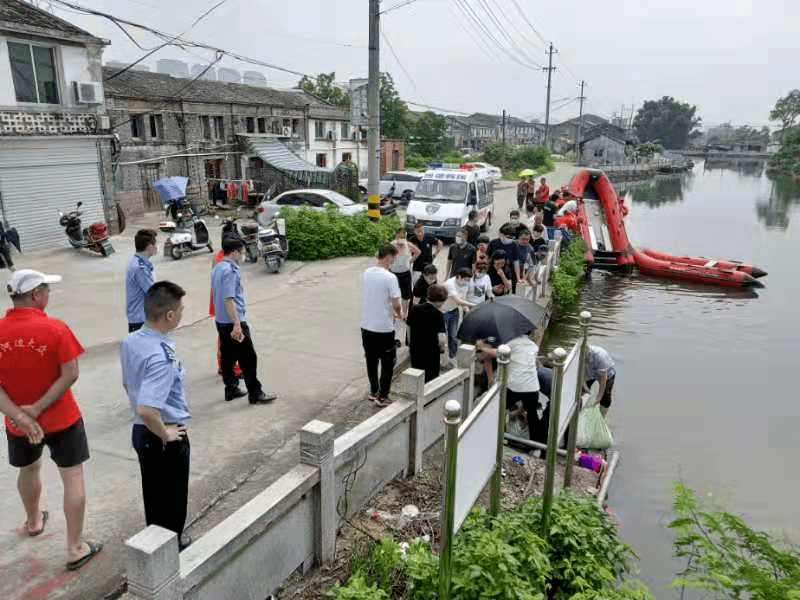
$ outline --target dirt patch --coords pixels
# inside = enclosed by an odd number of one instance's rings
[[[355,554],[363,554],[371,542],[389,535],[399,542],[412,540],[419,537],[426,539],[433,549],[437,549],[440,542],[440,515],[442,495],[443,444],[427,450],[424,459],[423,473],[413,478],[392,480],[368,502],[367,506],[344,524],[338,535],[336,557],[332,564],[315,568],[304,576],[297,576],[287,581],[279,595],[280,600],[323,600],[325,590],[337,582],[342,582],[350,574],[350,561]],[[503,460],[501,492],[501,506],[503,510],[512,509],[529,497],[541,496],[545,477],[545,461],[521,451],[506,448]],[[591,495],[596,492],[598,477],[596,473],[574,465],[572,487],[578,494]],[[564,461],[558,459],[554,489],[563,487]],[[489,485],[486,486],[476,504],[489,508]],[[412,505],[420,512],[414,517],[403,515],[403,508]]]

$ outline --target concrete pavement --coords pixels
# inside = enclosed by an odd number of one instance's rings
[[[243,399],[224,403],[222,382],[215,372],[216,330],[207,316],[211,254],[203,251],[177,261],[159,256],[155,266],[156,278],[173,280],[187,290],[183,324],[173,335],[186,368],[188,397],[193,415],[188,434],[193,447],[189,502],[189,533],[197,538],[298,462],[297,430],[314,417],[335,423],[340,430],[348,429],[378,409],[366,401],[367,388],[358,324],[360,307],[359,273],[374,261],[364,256],[309,263],[289,263],[279,275],[268,274],[262,263],[245,265],[242,270],[249,311],[248,316],[259,358],[259,373],[266,386],[278,393],[279,399],[271,405],[251,406]],[[93,458],[85,465],[87,492],[86,537],[106,543],[103,553],[76,574],[64,571],[65,522],[60,508],[62,489],[56,468],[46,455],[43,461],[44,496],[42,506],[51,513],[45,533],[36,538],[27,538],[22,527],[25,517],[16,489],[16,470],[8,466],[6,444],[0,444],[0,541],[1,597],[10,600],[101,598],[122,585],[124,564],[123,541],[144,526],[138,465],[130,443],[130,407],[121,386],[117,346],[128,332],[124,309],[124,271],[133,250],[132,236],[138,228],[155,226],[161,216],[154,213],[131,221],[123,235],[112,238],[117,253],[107,258],[69,248],[19,257],[18,266],[64,275],[64,282],[53,286],[48,313],[68,323],[87,350],[80,360],[81,376],[73,389],[84,415]],[[496,229],[515,204],[513,184],[498,185]],[[562,164],[547,177],[552,187],[566,181],[575,169]],[[219,241],[219,229],[211,219],[212,241]]]

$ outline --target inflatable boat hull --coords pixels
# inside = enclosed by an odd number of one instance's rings
[[[675,279],[704,284],[736,288],[763,287],[762,283],[746,272],[734,269],[724,269],[715,267],[694,265],[684,262],[656,258],[640,250],[634,250],[633,257],[638,270],[644,274],[664,278]],[[670,255],[659,253],[662,257],[669,257]]]

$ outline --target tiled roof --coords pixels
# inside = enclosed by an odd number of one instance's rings
[[[603,135],[611,139],[624,143],[631,141],[630,137],[625,130],[609,123],[605,123],[587,129],[583,134],[581,144],[600,136]]]
[[[54,34],[59,33],[90,38],[96,41],[101,41],[88,32],[48,12],[21,0],[1,0],[0,5],[0,29],[5,24],[13,26],[15,30],[26,30],[42,32],[42,30],[49,30]]]
[[[302,110],[308,103],[311,116],[321,116],[338,119],[347,119],[349,115],[345,109],[322,101],[315,97],[302,91],[282,90],[225,82],[173,77],[165,74],[130,70],[110,79],[120,69],[103,67],[105,93],[106,97],[144,99],[177,100],[179,93],[181,99],[188,102],[248,104],[255,105],[265,105]]]

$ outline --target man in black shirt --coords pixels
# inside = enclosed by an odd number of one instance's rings
[[[430,233],[426,233],[422,224],[417,224],[414,228],[414,232],[407,236],[408,241],[416,246],[420,251],[419,255],[412,265],[412,276],[415,282],[421,275],[425,266],[433,263],[434,258],[443,246],[442,241],[438,239]]]
[[[510,269],[513,276],[512,282],[513,286],[513,292],[516,292],[516,283],[520,276],[519,248],[515,240],[511,237],[514,231],[507,223],[499,229],[499,237],[491,241],[488,248],[488,253],[491,257],[499,250],[503,250],[504,252],[507,265]]]
[[[414,285],[412,293],[412,304],[422,304],[427,302],[427,293],[430,286],[436,284],[438,271],[436,265],[430,264],[423,269],[422,274],[418,279]]]
[[[550,227],[554,226],[554,221],[555,215],[558,209],[557,204],[553,196],[556,196],[556,193],[547,200],[543,206],[543,225],[546,227]]]
[[[444,351],[446,340],[446,332],[441,308],[448,296],[447,290],[443,285],[433,284],[428,290],[428,302],[412,306],[406,320],[410,339],[409,350],[411,366],[425,371],[425,383],[437,377],[440,371],[440,354]]]
[[[467,242],[473,246],[477,245],[477,240],[480,234],[480,226],[477,224],[478,212],[473,210],[468,213],[468,222],[463,226],[467,233]]]
[[[461,268],[472,269],[476,254],[476,248],[467,242],[467,233],[464,229],[460,229],[455,236],[455,243],[450,246],[448,253],[447,278],[454,277]]]

